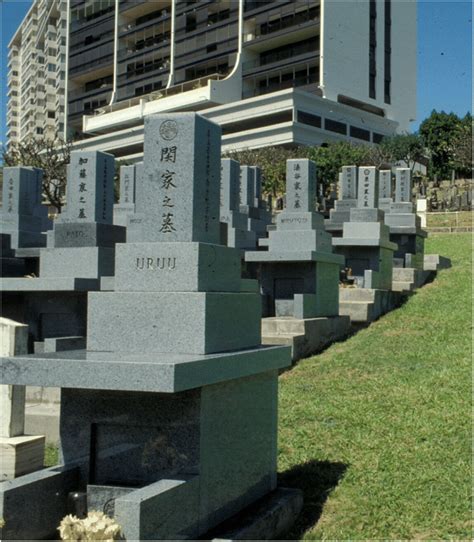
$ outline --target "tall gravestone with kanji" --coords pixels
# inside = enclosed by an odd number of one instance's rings
[[[385,212],[389,212],[391,203],[393,202],[392,195],[392,170],[379,170],[379,191],[378,208]]]
[[[408,168],[396,168],[395,201],[391,203],[388,211],[385,217],[385,223],[390,229],[390,239],[399,246],[394,255],[395,266],[422,270],[424,258],[424,240],[428,234],[421,227],[421,219],[415,212],[412,200],[412,189],[411,170]]]
[[[259,239],[265,238],[267,234],[267,227],[271,225],[272,219],[271,213],[262,198],[262,174],[261,169],[257,166],[245,166],[240,166],[240,212],[247,216],[247,230],[252,233],[256,240],[254,245],[248,247],[248,249],[255,248]]]
[[[55,221],[53,230],[48,233],[48,248],[42,250],[40,256],[40,278],[62,278],[66,277],[95,278],[114,275],[114,249],[116,243],[125,241],[125,228],[112,224],[113,212],[113,192],[115,160],[112,155],[96,151],[73,151],[71,155],[68,178],[65,209]]]
[[[256,234],[248,229],[248,218],[246,214],[240,212],[240,166],[237,161],[230,159],[221,159],[220,200],[221,244],[227,246],[244,250],[256,248]]]
[[[338,294],[339,268],[344,262],[343,258],[334,254],[331,243],[331,235],[325,231],[323,216],[315,211],[316,187],[317,183],[315,163],[309,160],[288,160],[286,180],[286,208],[277,216],[276,229],[269,232],[267,252],[246,252],[246,262],[259,264],[259,274],[264,302],[263,315],[280,317],[291,316],[299,319],[338,315]]]
[[[61,445],[63,468],[42,472],[41,478],[27,479],[4,496],[2,513],[7,527],[14,530],[34,504],[35,510],[55,507],[62,512],[69,492],[87,494],[88,509],[103,510],[117,519],[127,540],[168,539],[196,539],[276,488],[278,370],[291,364],[288,347],[261,347],[260,300],[256,285],[241,280],[241,251],[219,244],[221,127],[194,113],[147,116],[145,131],[141,241],[117,245],[115,272],[115,291],[89,293],[87,351],[8,359],[5,382],[22,380],[21,374],[31,383],[61,386]],[[52,514],[36,513],[33,524],[14,534],[23,538],[44,538],[55,531],[59,519]],[[45,498],[38,502],[35,486],[43,487],[46,479],[55,502]],[[26,367],[34,360],[34,369]]]
[[[334,204],[334,209],[331,209],[329,219],[325,219],[325,229],[334,236],[342,235],[343,223],[349,221],[350,217],[350,210],[357,206],[358,166],[343,166],[339,176],[338,191],[338,198]]]
[[[119,203],[115,204],[113,210],[113,222],[114,224],[126,227],[129,216],[134,215],[136,206],[135,204],[136,196],[136,185],[140,182],[139,175],[142,166],[138,164],[134,165],[121,166],[120,171],[120,192]]]
[[[333,238],[333,244],[337,253],[343,255],[346,260],[346,266],[355,279],[358,286],[370,289],[390,290],[392,285],[393,261],[393,253],[397,246],[389,240],[390,229],[384,224],[384,212],[378,209],[379,193],[379,181],[378,170],[374,167],[359,167],[359,174],[357,207],[350,209],[350,221],[343,223],[343,234],[341,238]]]
[[[2,234],[8,234],[10,238],[10,247],[14,249],[46,246],[46,231],[52,226],[48,218],[47,206],[42,205],[42,169],[26,167],[4,167],[3,172],[3,202],[0,217]]]

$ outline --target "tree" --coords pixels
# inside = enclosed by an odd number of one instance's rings
[[[304,151],[302,147],[293,148],[273,147],[265,147],[263,148],[251,150],[247,149],[240,151],[229,151],[224,154],[224,157],[236,160],[242,165],[259,166],[262,170],[262,191],[266,194],[270,194],[275,197],[279,196],[285,193],[286,187],[286,160],[294,158],[303,157]]]
[[[472,163],[474,142],[473,137],[473,121],[472,116],[468,114],[463,119],[458,134],[453,138],[452,147],[452,167],[460,174],[472,178]]]
[[[31,138],[18,143],[10,144],[8,148],[2,148],[3,165],[8,167],[15,166],[23,166],[39,168],[43,170],[43,193],[47,200],[49,205],[55,206],[59,213],[61,212],[67,179],[67,166],[70,161],[71,143],[63,140],[57,135],[52,139],[44,138],[39,139]]]
[[[456,163],[454,153],[455,145],[462,133],[464,121],[459,118],[456,114],[452,113],[438,112],[433,110],[430,116],[421,123],[419,132],[424,144],[429,151],[431,164],[432,173],[438,175],[442,178],[447,178]]]
[[[317,166],[318,178],[318,182],[322,184],[325,191],[330,183],[337,181],[340,170],[344,165],[354,165],[358,166],[372,164],[370,146],[352,144],[347,142],[338,142],[336,143],[330,143],[324,146],[318,147],[309,147],[305,149],[304,156],[314,161]]]
[[[389,137],[384,137],[379,147],[391,158],[390,162],[397,161],[404,161],[408,168],[409,166],[413,174],[417,162],[421,161],[427,156],[422,138],[417,134],[402,134]]]

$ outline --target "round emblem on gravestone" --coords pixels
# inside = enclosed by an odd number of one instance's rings
[[[368,176],[369,174],[370,176],[370,171],[369,169],[365,169],[364,171],[364,175]]]
[[[177,123],[173,120],[167,120],[162,123],[159,129],[160,134],[162,138],[169,141],[174,139],[178,133],[178,128]]]

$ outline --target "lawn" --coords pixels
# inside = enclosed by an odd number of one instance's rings
[[[439,253],[452,259],[453,267],[440,272],[434,282],[423,287],[402,306],[345,341],[333,345],[320,355],[303,361],[280,377],[279,459],[280,485],[303,488],[305,499],[304,509],[288,539],[346,540],[389,539],[471,539],[471,234],[440,234],[431,236],[426,245],[426,253]]]
[[[472,227],[473,223],[473,213],[470,211],[462,211],[460,212],[437,212],[427,213],[427,227]]]

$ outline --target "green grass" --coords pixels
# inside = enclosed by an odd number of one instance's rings
[[[55,444],[47,443],[45,449],[45,457],[44,461],[45,467],[47,467],[54,466],[58,464],[59,455],[58,452],[58,448]]]
[[[427,227],[471,227],[473,224],[473,213],[470,211],[462,211],[457,213],[453,212],[443,213],[445,212],[437,212],[427,213]]]
[[[426,253],[439,253],[452,259],[453,267],[440,272],[434,282],[423,287],[402,306],[342,343],[336,343],[320,355],[303,361],[280,377],[279,466],[281,485],[303,488],[305,497],[304,509],[288,539],[346,540],[389,539],[471,539],[471,234],[440,234],[427,240]]]

